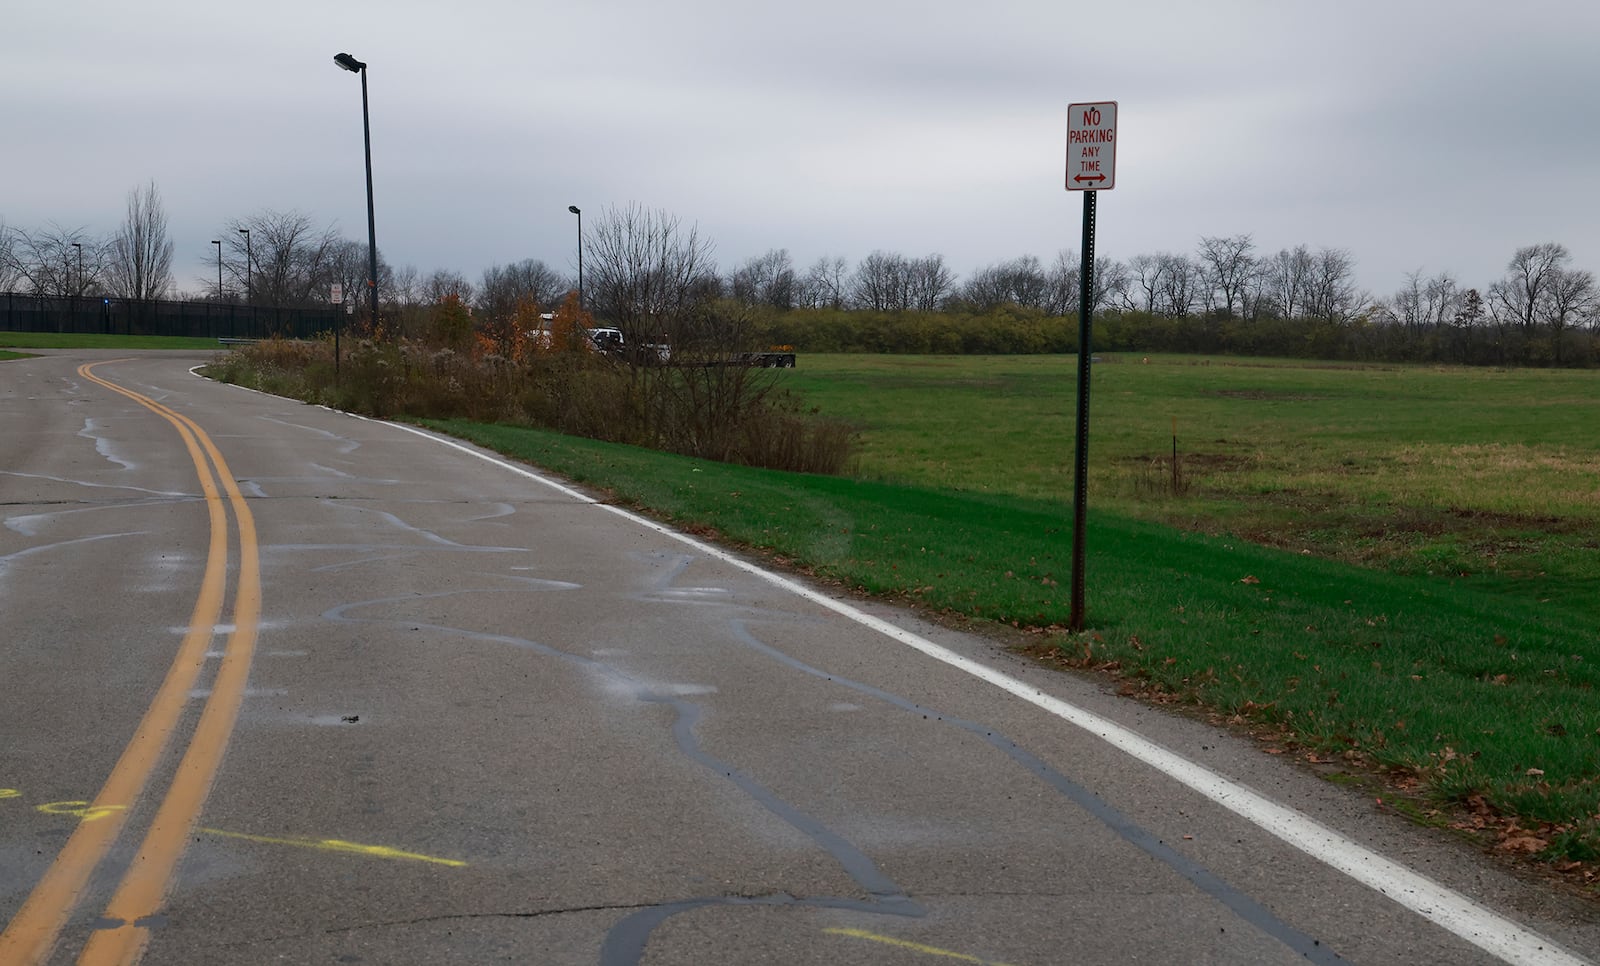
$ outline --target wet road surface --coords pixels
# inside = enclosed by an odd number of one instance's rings
[[[1197,722],[1152,711],[886,606],[837,600],[604,505],[538,474],[413,430],[210,383],[188,372],[209,355],[68,352],[0,365],[0,614],[0,962],[727,963],[1572,963],[1600,951],[1600,921],[1592,909],[1507,875],[1445,836],[1401,824],[1354,796]]]

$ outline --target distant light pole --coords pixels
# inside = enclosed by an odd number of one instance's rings
[[[251,230],[247,228],[241,228],[236,230],[245,236],[247,251],[247,288],[246,303],[253,305],[253,257],[251,245]]]
[[[577,216],[578,251],[578,291],[580,298],[580,311],[584,310],[583,261],[583,243],[581,209],[575,205],[569,205],[568,211]]]
[[[223,299],[222,248],[222,240],[212,240],[212,244],[217,246],[217,268],[218,278],[217,301],[220,305]]]
[[[334,56],[335,63],[343,69],[358,73],[361,78],[367,197],[369,240],[369,276],[368,283],[370,299],[371,327],[375,335],[378,327],[378,277],[376,251],[369,117],[366,64],[347,53],[342,52]],[[337,342],[338,334],[336,327],[336,360],[338,349]]]
[[[82,243],[70,243],[77,250],[78,272],[77,290],[73,290],[71,275],[71,265],[68,263],[68,283],[67,287],[72,298],[72,316],[74,327],[77,323],[76,321],[79,308],[78,303],[81,297],[83,288]]]

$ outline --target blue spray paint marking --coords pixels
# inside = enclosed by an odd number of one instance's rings
[[[626,917],[609,931],[601,951],[600,966],[633,966],[642,961],[650,936],[656,928],[675,915],[713,906],[753,906],[839,909],[849,911],[917,917],[925,915],[924,910],[912,903],[902,903],[898,907],[856,900],[832,898],[799,898],[781,895],[766,897],[720,897],[684,900],[650,907]]]
[[[380,599],[341,605],[323,613],[323,618],[334,622],[399,624],[527,649],[601,673],[625,686],[641,702],[669,704],[677,713],[672,730],[680,751],[710,771],[726,779],[829,853],[871,897],[871,901],[829,897],[796,898],[791,896],[751,897],[711,897],[682,900],[650,907],[625,918],[610,929],[602,947],[601,966],[631,966],[640,962],[653,930],[675,914],[714,905],[799,906],[842,909],[888,915],[921,917],[926,910],[906,896],[903,889],[880,871],[872,860],[841,836],[777,796],[750,777],[704,752],[692,729],[702,714],[699,706],[681,699],[658,696],[615,668],[600,661],[523,638],[392,619],[349,617],[346,612],[359,608],[457,595],[477,591],[450,591],[431,594]],[[560,582],[536,581],[557,586]]]
[[[1107,826],[1122,839],[1161,862],[1249,924],[1281,942],[1312,963],[1327,964],[1343,962],[1342,957],[1312,937],[1288,925],[1255,900],[1236,889],[1197,862],[1186,857],[1083,786],[1061,774],[1004,735],[975,722],[949,716],[877,688],[819,670],[758,640],[742,622],[734,622],[735,634],[746,645],[794,669],[878,699],[896,707],[962,729],[996,748]]]

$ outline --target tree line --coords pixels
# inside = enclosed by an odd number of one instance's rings
[[[1344,248],[1302,246],[1259,252],[1251,235],[1202,236],[1195,250],[1096,258],[1093,296],[1098,346],[1107,350],[1215,352],[1500,364],[1600,365],[1600,290],[1591,271],[1574,266],[1566,246],[1549,241],[1516,249],[1501,276],[1479,287],[1466,286],[1449,272],[1409,274],[1399,291],[1377,298],[1357,285],[1354,256]],[[918,256],[876,250],[852,265],[842,256],[823,256],[802,270],[784,249],[772,249],[725,272],[716,264],[712,242],[671,214],[631,205],[606,209],[583,240],[593,315],[648,343],[700,307],[721,300],[754,314],[753,330],[806,351],[1029,352],[1074,351],[1080,264],[1076,252],[1064,250],[1048,263],[1031,254],[992,263],[961,279],[937,253]],[[172,251],[159,191],[153,182],[129,192],[125,221],[114,234],[98,239],[53,225],[40,231],[0,226],[0,290],[59,296],[111,295],[130,299],[162,298],[173,292]],[[368,265],[365,243],[347,239],[301,212],[268,211],[224,223],[215,244],[217,281],[194,297],[288,307],[325,306],[335,285],[359,308],[366,301]],[[432,309],[449,297],[469,311],[476,328],[503,329],[528,316],[529,306],[554,308],[579,281],[535,258],[490,267],[475,281],[453,270],[394,269],[378,253],[382,316],[400,333],[425,325]]]
[[[1516,248],[1502,275],[1481,288],[1464,285],[1450,272],[1409,272],[1401,288],[1388,297],[1375,297],[1357,284],[1354,258],[1347,249],[1303,246],[1259,253],[1250,235],[1202,237],[1194,253],[1142,253],[1124,261],[1097,256],[1093,277],[1096,346],[1111,351],[1180,351],[1484,364],[1600,365],[1600,290],[1591,271],[1576,267],[1566,246],[1551,242]],[[1047,264],[1032,254],[994,263],[958,281],[936,254],[915,258],[875,251],[850,271],[842,258],[823,257],[801,272],[781,249],[750,259],[727,276],[726,295],[746,305],[765,309],[775,337],[817,351],[1003,352],[1074,351],[1080,260],[1070,249]]]

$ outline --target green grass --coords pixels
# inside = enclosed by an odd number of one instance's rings
[[[703,527],[852,589],[916,602],[937,611],[1034,629],[1076,665],[1111,669],[1143,685],[1251,725],[1279,729],[1290,744],[1324,755],[1343,753],[1418,781],[1439,804],[1483,800],[1548,840],[1547,858],[1600,857],[1600,640],[1593,430],[1598,403],[1590,373],[1340,367],[1178,358],[1109,360],[1095,367],[1086,635],[1061,634],[1069,609],[1073,374],[1071,358],[806,357],[789,383],[826,414],[854,419],[864,432],[860,471],[853,480],[751,470],[528,430],[449,422],[439,427],[595,486],[686,527]],[[1176,496],[1154,484],[1170,467],[1149,462],[1170,453],[1174,415],[1189,486]]]
[[[1600,552],[1592,536],[1600,515],[1600,453],[1594,445],[1600,423],[1600,374],[1578,371],[1336,366],[1292,362],[1171,357],[1109,357],[1092,372],[1090,495],[1094,506],[1188,530],[1236,534],[1258,543],[1400,572],[1467,580],[1488,591],[1535,600],[1557,598],[1588,605],[1600,620]],[[1070,357],[960,357],[808,356],[790,383],[826,413],[861,425],[865,440],[860,472],[870,477],[964,490],[1070,500],[1075,422],[1074,362]],[[1184,491],[1176,497],[1169,490],[1174,420]]]
[[[218,349],[220,344],[213,338],[153,336],[129,336],[105,334],[0,332],[0,346],[17,348],[102,349],[159,350]]]

